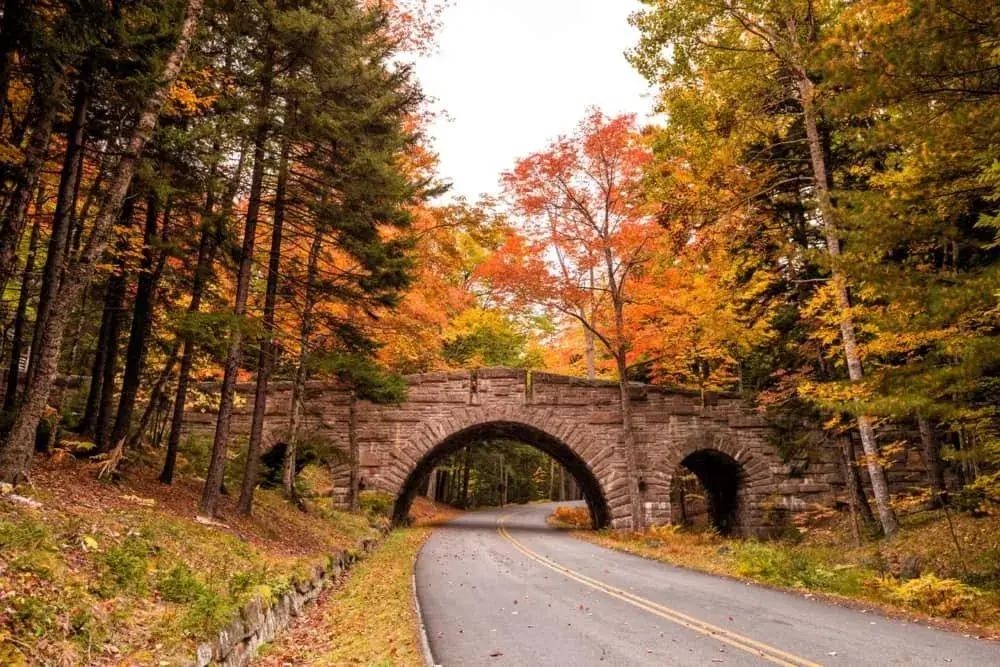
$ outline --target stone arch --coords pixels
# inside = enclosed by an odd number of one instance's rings
[[[731,430],[712,425],[704,428],[699,437],[689,438],[679,446],[672,448],[670,454],[657,465],[657,473],[670,488],[673,483],[675,471],[683,467],[694,473],[706,492],[710,519],[717,529],[727,534],[748,535],[763,535],[769,532],[769,522],[763,510],[767,499],[777,489],[770,463],[759,447],[741,441]]]
[[[592,437],[582,425],[567,422],[553,416],[550,411],[533,409],[526,406],[521,409],[476,408],[455,410],[448,418],[425,421],[410,438],[395,447],[392,461],[388,465],[380,486],[397,496],[393,514],[396,521],[404,520],[417,490],[438,461],[472,442],[492,438],[506,438],[525,442],[552,456],[578,480],[596,526],[619,526],[628,514],[627,504],[621,502],[627,492],[622,464],[614,443],[601,441]]]

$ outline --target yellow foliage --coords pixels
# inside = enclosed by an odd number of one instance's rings
[[[901,583],[894,579],[886,578],[880,579],[878,585],[886,591],[890,599],[916,609],[952,618],[960,614],[983,594],[974,588],[954,579],[937,577],[933,574],[924,575]]]

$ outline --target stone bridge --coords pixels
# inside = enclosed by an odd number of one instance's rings
[[[468,445],[500,437],[523,441],[551,455],[576,478],[598,525],[628,530],[631,524],[622,438],[619,387],[614,381],[592,381],[546,373],[507,369],[484,369],[407,376],[408,398],[400,405],[377,405],[359,400],[352,411],[350,395],[343,387],[327,383],[308,383],[304,401],[304,431],[328,440],[347,453],[351,435],[357,440],[363,488],[385,491],[396,498],[395,516],[405,517],[412,499],[442,458]],[[831,490],[828,483],[792,474],[769,441],[766,426],[735,397],[692,393],[635,383],[631,388],[643,509],[648,525],[672,522],[671,488],[676,472],[683,466],[695,473],[704,486],[712,519],[720,529],[741,534],[765,534],[779,528],[790,514]],[[264,446],[278,444],[287,428],[290,398],[290,384],[275,381],[269,392]],[[185,427],[188,433],[212,434],[214,414],[189,411]],[[247,434],[252,400],[244,400],[234,416],[233,433]],[[346,497],[347,474],[335,475],[335,494]],[[246,385],[239,392],[250,395],[253,386]]]

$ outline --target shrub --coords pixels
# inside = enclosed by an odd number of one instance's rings
[[[555,525],[573,529],[588,529],[592,527],[592,522],[590,513],[588,509],[584,507],[557,507],[553,512],[550,518]]]
[[[170,602],[185,603],[193,601],[204,592],[205,588],[195,576],[190,567],[183,563],[175,565],[162,576],[157,582],[157,589],[163,599]]]
[[[108,627],[104,624],[87,609],[78,609],[71,612],[69,620],[69,630],[75,642],[82,648],[87,648],[102,643],[108,637]]]
[[[395,500],[392,495],[376,491],[365,491],[360,494],[359,502],[361,508],[365,513],[379,517],[389,517],[392,513]]]
[[[16,522],[0,522],[0,548],[7,550],[20,549],[34,551],[42,549],[50,550],[52,546],[48,531],[44,525],[30,520]]]
[[[775,545],[752,541],[747,541],[734,544],[734,553],[737,574],[782,585],[801,585],[801,579],[807,568],[806,563],[792,551]]]
[[[30,596],[13,600],[13,618],[16,625],[21,627],[29,634],[37,636],[43,636],[54,627],[56,620],[51,607],[46,600]]]
[[[210,589],[203,589],[188,609],[181,621],[181,628],[190,635],[201,636],[206,636],[220,629],[223,625],[231,620],[237,610],[232,600]]]
[[[141,537],[130,534],[121,545],[114,546],[97,558],[101,571],[95,592],[102,597],[108,598],[121,593],[143,594],[147,589],[147,578],[151,549],[150,543]]]
[[[851,565],[828,565],[831,559],[798,548],[777,543],[765,543],[752,541],[736,542],[733,547],[736,574],[780,585],[851,595],[859,593],[870,576],[870,571]]]
[[[939,578],[931,573],[900,583],[893,579],[882,579],[880,585],[887,592],[890,599],[919,610],[932,612],[949,617],[955,617],[967,609],[982,593],[976,589],[955,579]]]
[[[29,520],[0,523],[0,552],[15,555],[10,562],[11,571],[30,572],[43,579],[51,579],[60,568],[61,564],[57,549],[45,525]]]

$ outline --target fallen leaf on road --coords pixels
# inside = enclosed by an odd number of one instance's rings
[[[499,657],[503,655],[503,653],[499,651],[494,651],[489,654],[490,657]]]

